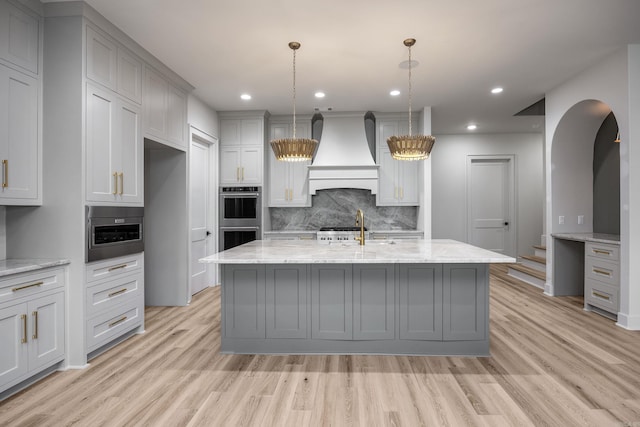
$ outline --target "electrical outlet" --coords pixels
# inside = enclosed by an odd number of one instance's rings
[[[578,215],[577,219],[578,225],[580,225],[584,224],[584,215]]]
[[[565,222],[565,217],[566,216],[562,215],[558,217],[559,224],[564,224]]]

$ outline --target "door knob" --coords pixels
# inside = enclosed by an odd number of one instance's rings
[[[504,223],[504,226],[508,226],[509,224],[508,220],[507,222],[506,220]]]
[[[211,234],[211,232],[207,230],[206,232],[206,236],[212,235]]]

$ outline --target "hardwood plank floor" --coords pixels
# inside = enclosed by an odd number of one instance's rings
[[[130,339],[93,360],[86,370],[58,372],[0,404],[0,426],[335,426],[640,426],[640,332],[625,331],[606,318],[582,310],[582,297],[546,298],[538,288],[522,284],[507,276],[505,268],[491,267],[491,358],[342,355],[311,356],[289,355],[219,355],[220,323],[220,288],[210,288],[195,297],[190,307],[151,307],[146,310],[146,333]]]

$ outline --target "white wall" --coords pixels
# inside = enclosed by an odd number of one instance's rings
[[[515,155],[517,251],[518,255],[533,254],[532,245],[539,245],[543,227],[543,216],[541,207],[543,203],[543,136],[539,134],[470,134],[437,136],[431,157],[432,175],[432,238],[447,238],[467,242],[466,177],[467,155]]]
[[[620,194],[621,270],[620,311],[618,317],[618,324],[628,329],[640,329],[640,265],[630,262],[640,258],[640,201],[640,122],[629,118],[640,116],[640,45],[633,45],[619,51],[605,60],[586,70],[546,94],[546,178],[547,210],[546,214],[548,234],[558,231],[557,212],[553,205],[555,199],[565,198],[563,208],[568,216],[577,216],[583,208],[573,193],[567,194],[554,194],[554,179],[564,178],[571,179],[572,170],[561,165],[554,157],[554,144],[561,143],[564,133],[562,123],[565,116],[574,106],[586,100],[595,100],[611,109],[615,115],[621,135],[620,152]],[[546,292],[553,295],[553,263],[548,264]],[[547,236],[547,248],[552,250],[551,237]],[[548,260],[553,260],[553,254],[548,251]],[[636,213],[634,218],[631,214],[632,207]],[[595,133],[591,136],[591,142],[595,137]]]

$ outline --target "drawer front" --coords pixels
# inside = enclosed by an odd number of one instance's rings
[[[0,303],[12,301],[17,299],[53,289],[64,287],[64,269],[60,269],[41,271],[15,275],[0,281]]]
[[[620,247],[617,245],[613,245],[601,243],[587,242],[585,246],[585,255],[588,257],[595,257],[601,259],[618,262],[620,257],[619,258]]]
[[[87,338],[87,353],[94,350],[143,323],[144,309],[143,297],[137,299],[118,306],[111,311],[91,318],[87,320],[86,330]]]
[[[110,310],[114,307],[125,302],[137,299],[137,297],[143,294],[143,274],[134,274],[120,277],[113,280],[102,282],[93,286],[88,287],[86,293],[86,309],[87,317],[91,317],[96,314],[105,310]]]
[[[113,277],[121,276],[128,273],[138,271],[142,271],[144,266],[143,263],[144,260],[143,253],[133,254],[134,255],[125,256],[97,262],[86,264],[86,278],[87,284],[99,280],[108,280]]]
[[[596,258],[590,257],[585,257],[585,278],[591,279],[609,284],[609,285],[618,286],[620,282],[619,277],[619,263],[611,262]]]
[[[619,291],[617,287],[608,285],[594,280],[587,279],[585,282],[585,302],[588,304],[593,305],[609,312],[617,314],[619,307]]]

